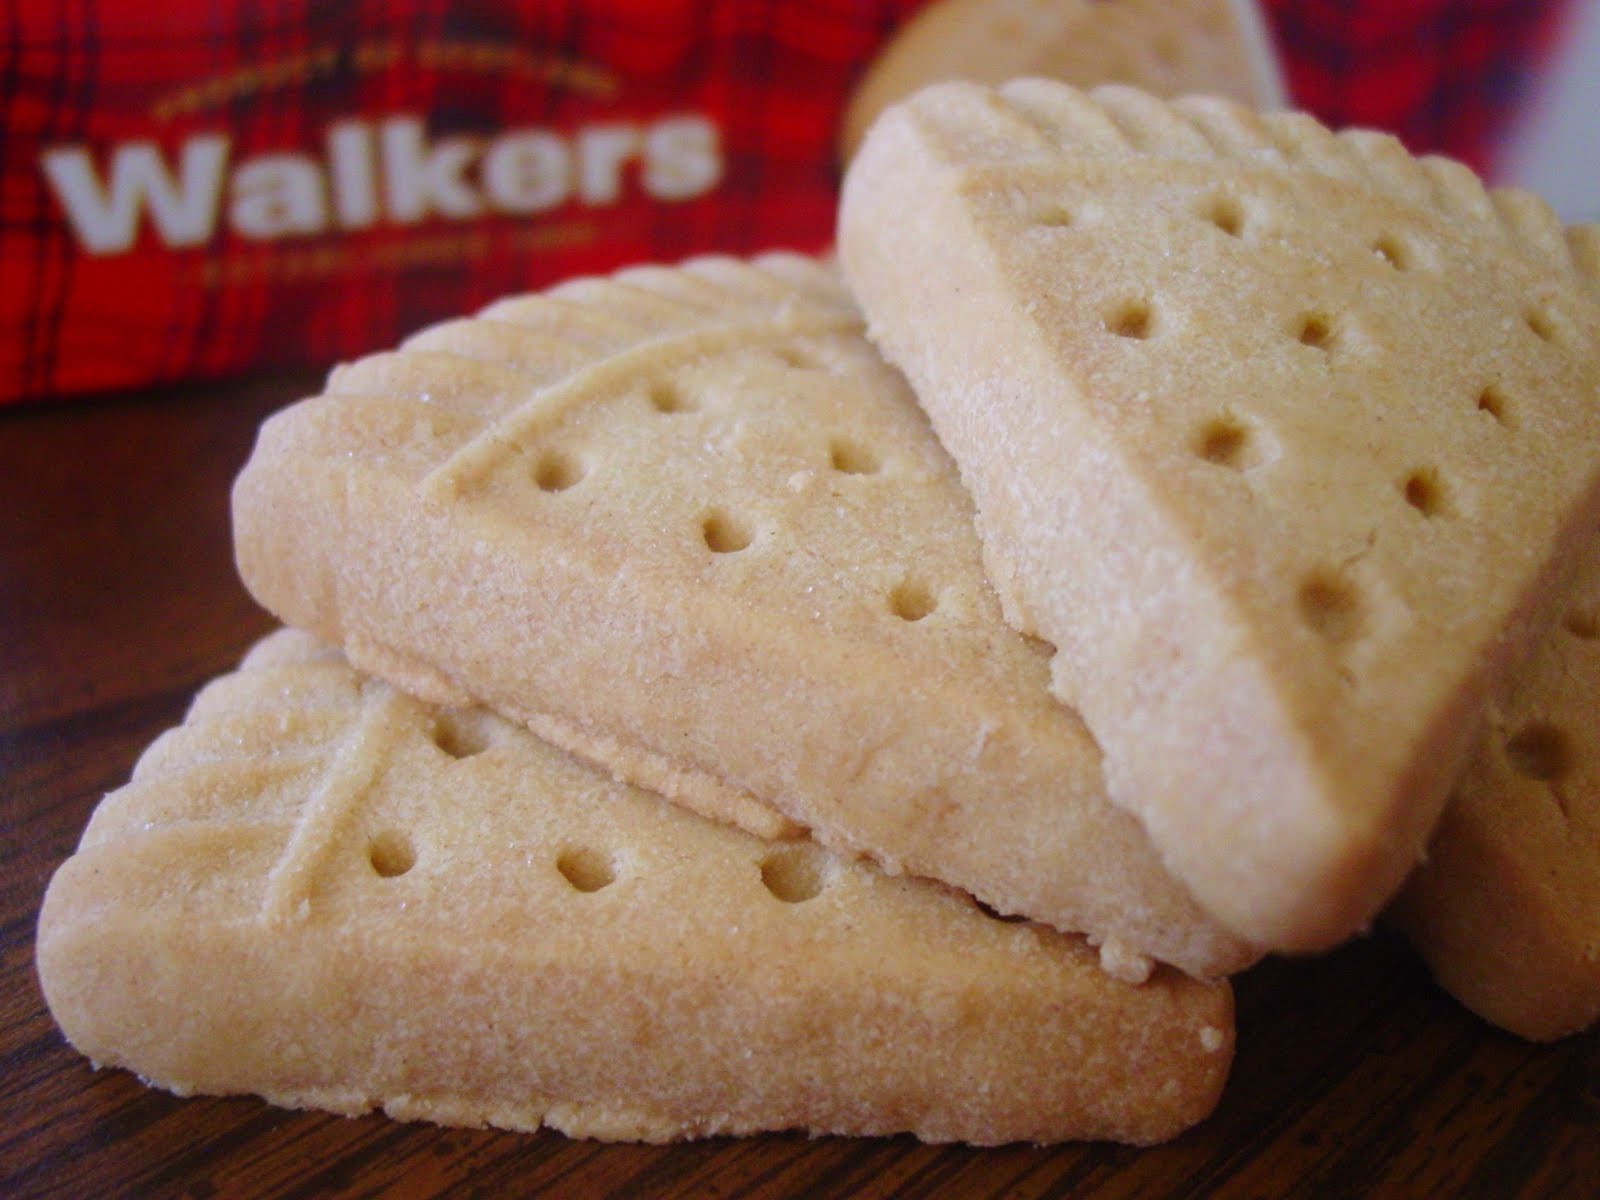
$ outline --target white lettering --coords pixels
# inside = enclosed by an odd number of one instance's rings
[[[571,156],[565,141],[556,135],[542,132],[503,135],[492,144],[483,162],[483,184],[490,203],[503,212],[527,214],[554,208],[568,198],[571,187]]]
[[[130,249],[137,236],[141,212],[147,211],[157,232],[170,247],[191,247],[207,242],[215,230],[229,145],[227,137],[215,134],[194,137],[184,145],[176,179],[153,141],[120,146],[111,158],[109,188],[98,176],[87,151],[81,148],[58,148],[42,153],[41,166],[77,237],[92,254],[110,254]]]
[[[637,164],[638,180],[632,185],[658,201],[686,201],[704,195],[721,181],[724,168],[717,126],[703,116],[668,117],[647,125],[612,123],[584,127],[569,135],[536,128],[509,131],[486,143],[468,136],[431,140],[422,117],[400,114],[377,124],[354,119],[336,122],[325,131],[325,159],[299,152],[257,155],[230,167],[230,140],[222,134],[194,135],[168,159],[154,142],[140,141],[115,148],[102,176],[85,147],[57,147],[41,154],[41,168],[73,231],[90,254],[111,254],[133,247],[145,216],[159,239],[174,248],[202,245],[215,235],[226,185],[228,227],[240,237],[264,241],[323,233],[332,228],[365,229],[384,221],[411,225],[433,217],[462,220],[493,212],[526,215],[548,211],[575,199],[592,206],[616,205],[628,191],[631,164]]]
[[[303,155],[286,154],[257,157],[242,164],[234,174],[229,218],[233,229],[242,236],[264,240],[296,234],[312,234],[324,231],[328,224],[322,172],[312,160]]]
[[[704,195],[720,181],[723,167],[717,127],[708,119],[696,116],[662,119],[651,128],[645,139],[645,162],[642,180],[645,191],[654,198],[670,201],[685,201]]]
[[[375,151],[371,130],[364,122],[351,120],[332,124],[327,135],[332,196],[340,225],[347,229],[361,229],[374,225],[380,214],[376,182]]]
[[[433,214],[462,220],[481,214],[482,202],[462,176],[479,149],[476,140],[464,137],[450,138],[430,146],[422,120],[415,118],[398,118],[382,123],[380,135],[389,216],[398,223],[418,223]]]
[[[607,205],[616,203],[620,197],[623,165],[638,151],[639,135],[637,128],[631,125],[616,125],[583,129],[577,137],[580,172],[579,194],[584,201],[593,205]]]

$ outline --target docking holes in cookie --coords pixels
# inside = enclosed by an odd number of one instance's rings
[[[1265,462],[1270,456],[1268,443],[1244,420],[1232,414],[1223,414],[1205,423],[1197,433],[1193,446],[1196,456],[1212,465],[1238,472],[1247,471]]]
[[[1556,726],[1546,722],[1534,722],[1517,731],[1507,741],[1505,747],[1508,761],[1515,772],[1523,777],[1540,782],[1557,782],[1569,772],[1573,757],[1571,742],[1566,733]]]
[[[1074,224],[1074,214],[1067,206],[1058,202],[1048,202],[1033,215],[1033,223],[1037,226],[1048,228],[1068,228]]]
[[[1326,352],[1333,348],[1336,335],[1332,320],[1326,313],[1312,312],[1301,315],[1296,324],[1296,335],[1299,342],[1303,345],[1313,349]]]
[[[1246,216],[1244,207],[1237,198],[1227,195],[1215,195],[1203,203],[1201,210],[1201,217],[1226,235],[1233,238],[1241,238],[1245,232]]]
[[[1564,629],[1575,638],[1586,641],[1593,641],[1600,637],[1600,606],[1576,609],[1568,613],[1563,622]]]
[[[1401,482],[1400,489],[1407,504],[1424,517],[1431,518],[1444,514],[1446,507],[1446,492],[1439,473],[1436,469],[1429,467],[1413,471]]]
[[[797,370],[816,370],[823,369],[823,365],[816,355],[802,348],[791,346],[776,348],[772,352],[779,361],[789,368]]]
[[[667,415],[694,412],[699,407],[693,398],[677,385],[668,381],[657,381],[649,388],[648,395],[652,407],[659,413]]]
[[[1372,245],[1373,254],[1382,262],[1396,271],[1408,271],[1412,263],[1412,254],[1405,243],[1393,234],[1385,234],[1378,237]]]
[[[1553,343],[1559,339],[1562,331],[1558,320],[1552,311],[1541,307],[1529,308],[1525,314],[1525,321],[1529,330],[1542,342]]]
[[[394,878],[405,874],[412,869],[416,861],[416,851],[409,838],[403,833],[393,830],[385,830],[372,837],[368,845],[368,860],[374,872],[381,878]]]
[[[1144,299],[1132,299],[1120,303],[1108,311],[1102,323],[1106,331],[1124,339],[1143,340],[1151,336],[1154,325],[1154,313],[1152,305]]]
[[[594,893],[610,885],[616,878],[616,868],[612,855],[590,848],[581,847],[566,849],[557,857],[556,868],[574,889],[581,893]]]
[[[877,472],[881,465],[879,458],[871,449],[859,443],[846,438],[836,437],[829,444],[830,464],[835,471],[846,474],[872,474]]]
[[[444,712],[435,719],[431,740],[442,752],[454,759],[465,759],[481,753],[489,747],[488,723],[490,719],[483,712],[468,711]]]
[[[537,461],[534,470],[534,481],[540,490],[549,493],[562,492],[580,482],[588,472],[582,461],[570,454],[557,450],[550,450],[542,454]]]
[[[1489,385],[1480,392],[1477,401],[1477,410],[1492,418],[1501,426],[1510,426],[1510,417],[1506,397],[1500,388],[1494,385]]]
[[[937,608],[937,598],[927,584],[915,579],[908,579],[903,581],[892,590],[889,600],[890,610],[897,617],[908,622],[917,622],[931,614]]]
[[[769,854],[760,863],[761,881],[770,894],[780,901],[793,904],[811,900],[821,892],[826,883],[825,869],[819,851],[807,845],[782,848]]]
[[[731,554],[744,550],[750,545],[754,537],[754,532],[750,525],[726,512],[718,510],[710,513],[702,520],[702,536],[705,544],[714,554]]]
[[[1331,645],[1340,646],[1359,637],[1363,620],[1362,606],[1358,592],[1347,580],[1330,572],[1318,570],[1304,580],[1298,593],[1298,604],[1301,617],[1309,628]]]

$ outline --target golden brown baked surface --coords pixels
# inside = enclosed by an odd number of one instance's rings
[[[1481,1016],[1526,1038],[1548,1040],[1586,1028],[1600,1019],[1600,708],[1600,545],[1586,546],[1578,578],[1564,600],[1559,622],[1515,677],[1510,694],[1492,707],[1485,738],[1477,745],[1432,840],[1425,863],[1409,878],[1390,913],[1445,987]]]
[[[927,89],[880,120],[846,177],[840,228],[841,259],[886,356],[904,368],[975,498],[989,574],[1014,625],[1057,643],[1056,685],[1098,737],[1111,794],[1141,816],[1166,861],[1213,914],[1247,939],[1292,951],[1326,947],[1366,924],[1415,863],[1473,740],[1490,690],[1549,624],[1564,564],[1600,518],[1599,238],[1594,229],[1565,230],[1545,205],[1523,192],[1488,192],[1459,164],[1409,157],[1393,139],[1359,130],[1336,136],[1301,114],[1263,115],[1217,100],[1162,102],[1130,89],[1079,90],[1035,79],[992,89],[958,83]]]
[[[235,490],[236,553],[246,585],[278,617],[343,646],[356,665],[436,702],[481,701],[617,775],[768,837],[811,829],[823,843],[967,889],[997,908],[1091,935],[1114,973],[1137,979],[1153,957],[1205,976],[1237,970],[1257,953],[1208,919],[1161,865],[1138,821],[1106,799],[1093,740],[1049,691],[1048,649],[1010,630],[984,577],[969,498],[903,382],[861,337],[860,318],[836,274],[810,260],[778,254],[751,262],[714,258],[572,282],[421,333],[400,350],[336,370],[325,393],[269,419]]]
[[[41,917],[37,963],[52,1012],[81,1052],[182,1094],[255,1092],[278,1104],[519,1129],[549,1125],[579,1137],[657,1140],[782,1128],[978,1142],[1107,1138],[1143,1143],[1170,1137],[1211,1110],[1232,1052],[1231,992],[1162,967],[1143,987],[1111,980],[1082,939],[985,915],[970,899],[930,882],[892,878],[803,841],[775,844],[700,818],[606,778],[485,711],[433,709],[355,671],[304,633],[279,632],[198,696],[184,724],[149,747],[129,784],[102,801],[76,853],[52,880]]]
[[[1132,84],[1157,95],[1215,94],[1266,107],[1280,103],[1278,80],[1262,77],[1270,56],[1255,64],[1249,50],[1249,37],[1229,0],[1006,0],[939,0],[922,9],[897,33],[864,76],[846,110],[841,141],[844,161],[852,157],[871,123],[883,109],[928,84],[957,79],[994,85],[1022,75],[1055,78],[1083,87],[1107,83]]]

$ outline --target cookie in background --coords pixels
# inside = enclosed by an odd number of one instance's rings
[[[847,105],[841,135],[841,158],[847,163],[881,110],[929,84],[957,79],[994,85],[1016,77],[1052,78],[1084,87],[1122,82],[1165,97],[1201,93],[1225,96],[1266,109],[1282,107],[1285,96],[1269,34],[1254,0],[1121,0],[1115,4],[1086,0],[936,0],[901,28],[870,67]]]
[[[1414,872],[1388,913],[1447,989],[1480,1016],[1525,1038],[1544,1041],[1580,1031],[1600,1020],[1600,722],[1600,536],[1584,548],[1578,577],[1564,599],[1558,624],[1515,676],[1508,694],[1491,706],[1486,730],[1455,788],[1421,866]]]

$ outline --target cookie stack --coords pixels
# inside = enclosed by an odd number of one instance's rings
[[[1566,230],[1531,196],[1487,192],[1458,165],[1407,157],[1392,140],[1226,104],[1032,82],[925,89],[875,124],[845,182],[838,269],[790,255],[636,268],[509,300],[332,373],[325,393],[269,419],[234,494],[238,565],[251,592],[289,625],[201,697],[100,808],[46,897],[38,959],[50,1007],[80,1050],[177,1091],[252,1091],[284,1104],[647,1140],[782,1128],[971,1141],[1168,1138],[1204,1116],[1219,1096],[1233,1046],[1229,976],[1267,952],[1322,950],[1360,931],[1405,884],[1395,913],[1446,985],[1490,1019],[1539,1039],[1581,1028],[1600,1011],[1600,818],[1590,697],[1600,693],[1600,563],[1590,563],[1600,498],[1600,230]]]

